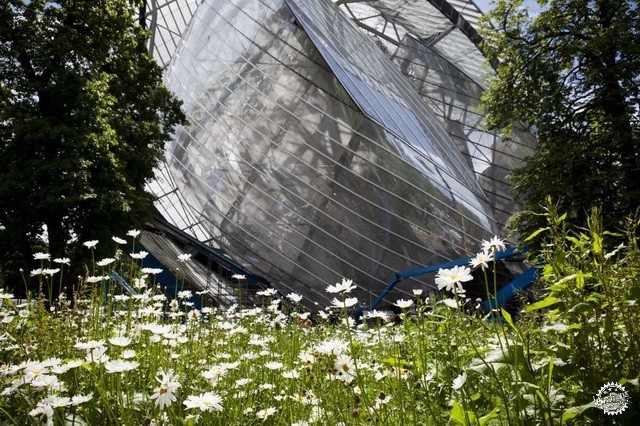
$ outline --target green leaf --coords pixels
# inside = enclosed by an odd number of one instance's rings
[[[567,236],[566,239],[570,241],[576,246],[580,248],[584,247],[582,241],[575,237],[571,236]]]
[[[594,403],[593,401],[589,403],[581,406],[576,407],[572,407],[566,410],[562,415],[562,423],[564,423],[568,421],[573,419],[589,408],[594,407]]]
[[[582,271],[578,271],[580,272],[576,273],[576,284],[578,289],[581,290],[584,288],[585,280],[586,277],[590,277],[591,275],[590,273],[586,274],[585,275]]]
[[[560,299],[557,298],[552,296],[549,296],[544,299],[540,301],[534,303],[526,307],[524,311],[529,312],[536,310],[546,308],[560,302]]]
[[[579,272],[564,277],[557,281],[552,285],[549,288],[554,291],[559,291],[566,287],[565,283],[574,279],[576,280],[576,284],[579,289],[584,288],[585,278],[593,277],[591,273],[584,273],[581,271],[577,271]]]
[[[477,423],[477,419],[474,413],[469,411],[465,411],[461,404],[457,401],[454,401],[452,409],[450,415],[450,420],[456,424],[465,425],[471,424],[472,425]],[[470,422],[466,421],[468,416],[469,421]]]
[[[466,420],[463,407],[456,401],[454,401],[452,409],[450,414],[450,418],[452,422],[463,425],[466,425]]]
[[[566,276],[559,280],[549,287],[550,290],[555,291],[560,291],[566,288],[566,282],[576,279],[576,286],[579,290],[583,289],[587,278],[591,278],[593,276],[592,273],[583,273],[582,271],[578,271],[577,273]]]
[[[552,384],[552,380],[553,374],[552,376],[554,364],[556,358],[555,355],[551,357],[549,364],[549,368],[547,380],[547,390],[546,388],[547,393],[551,393]]]
[[[527,242],[532,240],[541,233],[550,229],[549,227],[543,227],[545,228],[540,228],[535,231],[528,236],[524,241]]]
[[[625,300],[640,300],[640,287],[631,287],[628,292],[625,298],[627,299]]]
[[[498,1],[483,18],[479,30],[484,39],[483,51],[491,62],[496,63],[496,72],[482,98],[489,126],[497,130],[511,129],[514,121],[537,127],[539,139],[535,154],[527,157],[523,165],[511,173],[514,188],[523,201],[526,211],[517,216],[516,228],[524,237],[542,225],[544,211],[556,237],[572,224],[585,225],[584,206],[600,206],[599,212],[607,228],[617,228],[627,214],[636,210],[639,191],[637,183],[637,115],[634,110],[623,113],[631,98],[637,99],[638,87],[637,83],[638,67],[636,60],[620,61],[610,73],[599,73],[582,64],[607,64],[612,53],[606,48],[591,49],[595,39],[598,46],[618,46],[616,55],[622,58],[636,58],[640,37],[635,24],[637,3],[629,0],[615,2],[616,7],[607,8],[607,26],[603,27],[598,19],[585,19],[585,0],[554,2],[539,0],[539,4],[555,4],[533,17],[525,8],[515,7],[523,1]],[[575,108],[566,108],[575,99],[593,99],[607,100],[590,104],[588,115],[594,120],[585,120],[584,114],[576,114]],[[597,165],[611,164],[614,157],[621,167],[602,168]],[[607,83],[618,89],[613,96]],[[594,38],[584,38],[582,34],[593,34]],[[560,215],[557,211],[566,211],[569,215]],[[576,176],[580,176],[580,184],[576,184]]]
[[[611,336],[613,332],[614,325],[614,321],[612,313],[608,312],[605,316],[604,333],[605,336]]]
[[[181,419],[181,424],[184,426],[194,426],[196,423],[196,419],[194,418],[191,418],[187,419]]]
[[[486,415],[481,417],[478,419],[480,426],[484,426],[487,425],[490,420],[496,419],[500,417],[499,415],[499,411],[498,407],[494,407],[494,408],[491,412]]]
[[[594,253],[600,255],[603,253],[602,238],[598,233],[592,231],[593,249]]]
[[[594,310],[594,308],[591,304],[582,302],[575,305],[568,310],[568,312],[572,313],[579,314]]]
[[[508,324],[515,330],[516,328],[512,318],[510,314],[502,308],[501,307],[501,312],[503,317]]]
[[[583,300],[587,302],[593,303],[597,305],[600,305],[605,299],[606,301],[606,296],[601,293],[591,293],[591,295]]]
[[[382,362],[393,366],[405,366],[409,364],[407,360],[399,358],[393,357],[390,357],[382,359]]]

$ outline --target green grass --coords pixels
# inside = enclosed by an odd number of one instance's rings
[[[636,224],[630,224],[627,244],[608,248],[609,240],[619,242],[622,236],[602,232],[595,217],[589,230],[566,230],[563,218],[550,211],[549,226],[535,236],[544,239],[541,265],[543,295],[538,302],[524,307],[516,319],[505,312],[471,313],[457,309],[458,294],[449,295],[447,302],[417,297],[398,322],[388,323],[382,314],[358,325],[346,315],[346,309],[334,308],[332,317],[310,322],[308,314],[266,296],[264,305],[252,309],[196,310],[184,299],[169,304],[150,275],[143,279],[138,260],[116,261],[113,265],[139,287],[140,296],[104,295],[102,280],[84,284],[73,302],[61,299],[49,310],[42,297],[34,297],[17,307],[6,292],[0,298],[0,424],[172,424],[235,425],[270,424],[487,425],[637,423],[640,397],[638,386],[640,350],[640,254],[635,237]],[[622,385],[629,395],[629,405],[621,415],[609,416],[594,404],[594,396],[608,381]],[[31,278],[40,281],[45,292],[65,270]],[[349,303],[348,285],[335,287],[337,303]],[[105,274],[99,265],[92,266],[95,277]]]

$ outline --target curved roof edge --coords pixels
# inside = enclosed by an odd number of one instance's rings
[[[459,29],[471,41],[482,51],[481,44],[483,40],[475,28],[467,20],[464,15],[453,6],[447,0],[426,0],[435,7]]]
[[[443,0],[426,0],[435,7],[457,27],[478,49],[486,59],[486,56],[482,46],[484,40],[473,25],[465,18],[465,14],[454,7],[449,1]],[[470,0],[466,3],[472,5],[480,15],[485,14]],[[488,60],[486,61],[495,69],[497,66],[497,62]]]

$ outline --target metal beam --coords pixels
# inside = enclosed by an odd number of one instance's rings
[[[401,281],[408,278],[425,274],[436,272],[441,269],[447,269],[456,266],[468,265],[472,258],[463,258],[436,265],[428,266],[421,268],[397,272],[396,273],[376,300],[370,307],[371,310],[375,309],[378,305],[397,284]],[[515,248],[510,248],[506,250],[497,252],[494,257],[495,260],[499,260],[508,258],[525,253],[527,251],[525,250],[520,251]],[[503,293],[502,290],[497,293],[501,295],[502,299],[516,291],[515,286],[512,293],[507,292],[506,289]],[[504,287],[510,286],[530,270],[528,270],[506,286]],[[517,285],[523,285],[523,282],[519,281],[518,280]],[[500,297],[497,301],[501,301]]]

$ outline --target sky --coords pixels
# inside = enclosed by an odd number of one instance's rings
[[[492,8],[491,4],[493,3],[493,0],[474,0],[474,1],[479,8],[484,12],[488,11]],[[536,0],[525,0],[524,3],[526,5],[531,6],[532,10],[534,11],[538,11],[541,9],[538,5]]]
[[[475,0],[475,2],[480,9],[484,12],[486,12],[491,8],[490,5],[490,4],[492,0]]]

